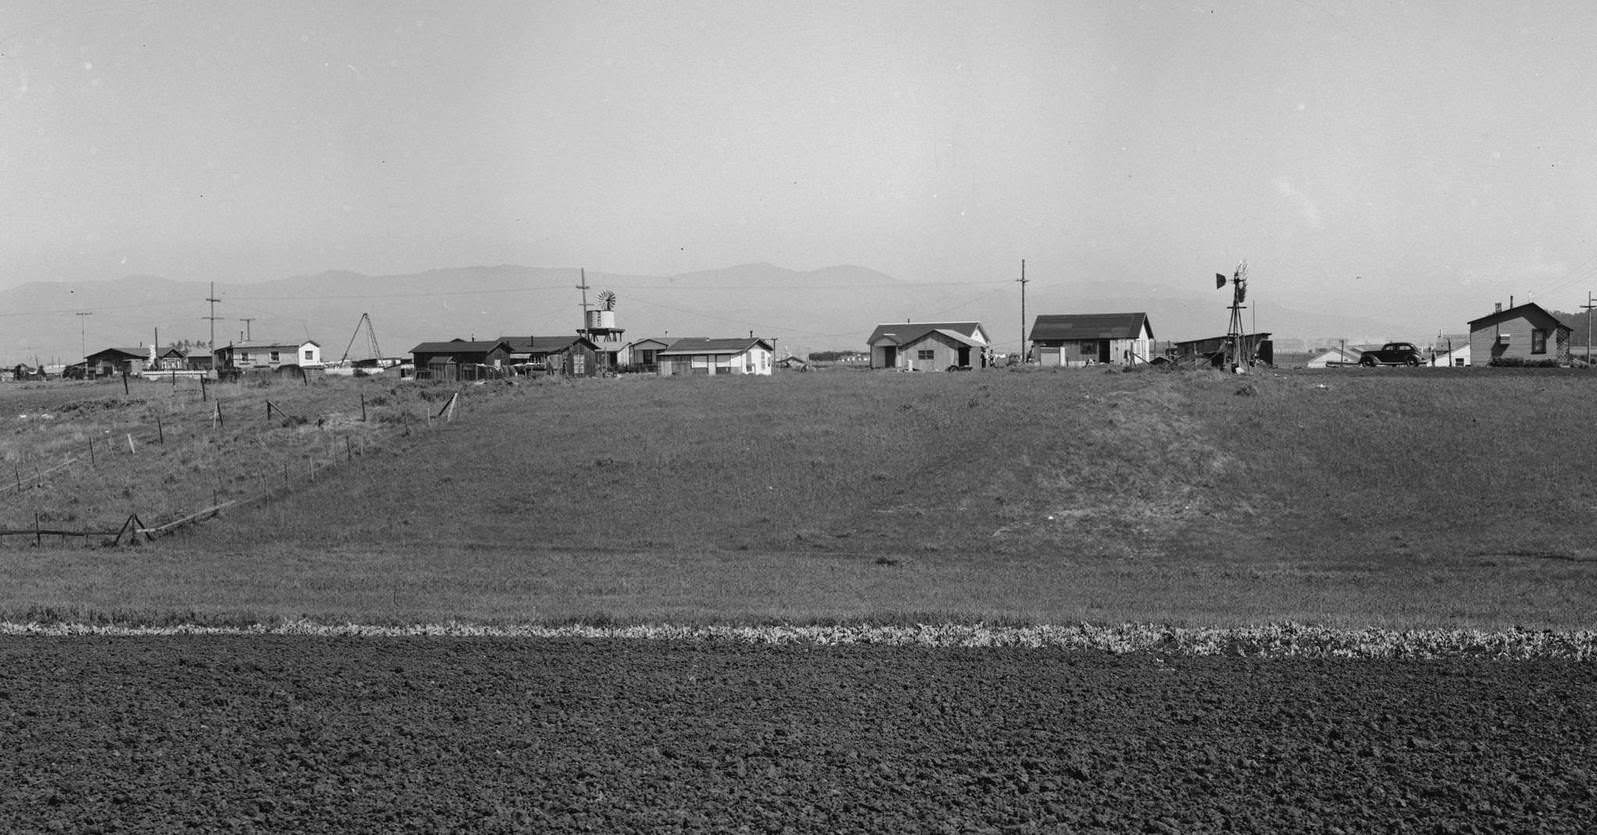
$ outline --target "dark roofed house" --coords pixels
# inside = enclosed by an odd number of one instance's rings
[[[1500,308],[1490,315],[1469,321],[1471,364],[1537,363],[1541,362],[1566,363],[1570,361],[1570,342],[1572,329],[1557,317],[1535,303],[1525,303],[1505,310]]]
[[[487,379],[502,376],[509,373],[508,365],[511,354],[510,346],[502,339],[483,341],[455,339],[450,341],[421,343],[410,350],[418,379],[429,379],[437,381],[449,381]]]
[[[871,368],[928,371],[956,368],[986,367],[990,340],[981,325],[975,322],[906,322],[878,324],[868,339]]]
[[[587,377],[597,376],[603,370],[597,358],[602,349],[592,340],[582,335],[559,336],[500,337],[511,349],[511,362],[520,367],[535,371],[540,370],[553,375]]]
[[[1098,363],[1105,364],[1130,365],[1149,362],[1152,348],[1153,333],[1146,313],[1129,313],[1038,315],[1029,336],[1037,363],[1047,366],[1079,366]]]
[[[87,355],[85,361],[88,375],[96,377],[140,374],[147,367],[150,354],[149,348],[109,347]]]
[[[691,375],[768,375],[772,374],[774,347],[768,340],[756,337],[722,338],[680,338],[656,354],[660,376]]]

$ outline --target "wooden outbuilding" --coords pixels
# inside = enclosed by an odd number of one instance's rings
[[[1029,338],[1036,362],[1045,366],[1080,366],[1094,364],[1132,365],[1150,362],[1154,336],[1148,316],[1141,312],[1124,313],[1039,315],[1034,322]]]
[[[428,342],[417,345],[410,350],[417,378],[439,381],[450,381],[488,379],[508,374],[511,349],[504,339],[481,341],[456,339],[445,342]]]
[[[565,336],[500,337],[511,349],[511,363],[519,370],[563,376],[592,377],[603,373],[604,352],[597,343],[583,335]]]
[[[1494,313],[1470,321],[1470,357],[1473,364],[1497,364],[1512,363],[1533,364],[1541,362],[1566,363],[1570,361],[1570,342],[1572,329],[1558,318],[1535,303],[1526,303],[1506,309],[1499,307]]]

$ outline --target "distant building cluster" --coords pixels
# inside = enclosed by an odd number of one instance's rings
[[[8,380],[198,375],[220,378],[258,372],[351,374],[386,372],[439,381],[481,380],[518,375],[601,376],[628,372],[669,376],[770,375],[776,367],[807,369],[812,361],[896,371],[956,371],[1020,364],[1054,367],[1276,363],[1270,332],[1241,333],[1159,344],[1145,312],[1044,314],[1032,320],[1022,354],[997,354],[983,324],[971,321],[881,323],[869,333],[864,351],[817,352],[806,359],[777,356],[775,341],[754,335],[714,338],[653,336],[627,341],[616,320],[615,295],[601,294],[601,308],[584,311],[584,326],[574,334],[558,336],[503,336],[489,340],[456,338],[418,343],[405,355],[328,363],[318,341],[245,340],[209,349],[205,345],[108,347],[89,353],[80,362],[54,369],[20,364],[0,370],[0,377]],[[1369,365],[1412,365],[1455,368],[1483,364],[1570,364],[1573,328],[1537,304],[1511,304],[1469,322],[1469,333],[1441,336],[1427,349],[1408,343],[1327,346],[1308,352],[1301,362],[1309,368]]]

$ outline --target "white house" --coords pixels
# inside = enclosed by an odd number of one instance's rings
[[[268,369],[273,370],[283,367],[319,368],[323,365],[321,347],[317,342],[309,340],[295,343],[264,341],[239,341],[214,350],[216,368],[255,369]]]
[[[982,326],[975,322],[959,322],[923,323],[906,322],[877,324],[867,341],[870,348],[870,368],[926,371],[943,370],[949,368],[986,368],[990,341]]]
[[[693,375],[772,375],[774,346],[767,340],[762,338],[726,338],[720,339],[695,337],[676,339],[665,349],[657,351],[655,358],[660,376]]]

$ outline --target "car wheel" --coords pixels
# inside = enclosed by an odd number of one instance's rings
[[[1416,357],[1411,356],[1407,359],[1406,364],[1411,367],[1416,367],[1420,365],[1420,360]]]
[[[1373,368],[1376,364],[1374,360],[1370,358],[1361,358],[1359,362],[1360,365],[1367,368]]]

